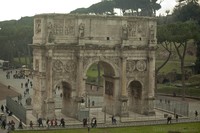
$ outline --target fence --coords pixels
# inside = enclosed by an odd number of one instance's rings
[[[22,122],[26,123],[26,108],[22,105],[20,104],[16,101],[9,97],[7,97],[6,100],[6,105],[11,112],[17,117],[22,120]]]
[[[165,97],[159,96],[155,101],[155,107],[159,109],[165,110],[166,111],[171,112],[175,114],[178,114],[184,116],[189,116],[189,104],[188,102],[180,101],[176,101],[172,99]]]

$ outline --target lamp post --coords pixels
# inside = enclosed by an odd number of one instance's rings
[[[90,97],[88,95],[88,109],[89,107],[88,114],[89,112],[88,117],[88,123],[90,123]]]

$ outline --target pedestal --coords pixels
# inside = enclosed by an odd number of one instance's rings
[[[124,96],[121,96],[120,99],[121,105],[121,109],[120,116],[124,116],[125,117],[129,116],[128,108],[127,101],[128,101],[128,97]]]
[[[154,104],[154,102],[155,98],[153,97],[149,98],[144,99],[146,100],[146,104],[148,105],[145,105],[146,107],[144,111],[144,115],[153,116],[155,115]]]
[[[56,118],[55,117],[55,103],[54,99],[50,98],[50,99],[45,100],[45,104],[46,106],[45,111],[46,109],[45,114],[45,118],[52,119]]]

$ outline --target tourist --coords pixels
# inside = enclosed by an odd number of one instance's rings
[[[9,110],[7,106],[5,106],[6,112],[7,113],[9,113]]]
[[[112,124],[116,124],[116,120],[114,116],[111,117],[112,121]]]
[[[96,118],[92,118],[91,123],[91,127],[93,128],[97,126],[97,122]]]
[[[29,125],[31,126],[29,127],[33,129],[33,122],[31,120]]]
[[[88,124],[88,128],[86,129],[88,129],[88,133],[90,133],[90,126]]]
[[[23,127],[21,119],[20,118],[18,129],[23,129]]]
[[[26,81],[25,86],[25,88],[28,88],[28,83]]]
[[[2,104],[1,109],[3,113],[4,111],[4,106]]]
[[[31,89],[33,85],[33,84],[31,80],[30,83]]]
[[[26,97],[26,91],[24,91],[24,97]]]
[[[178,121],[178,116],[179,118],[178,114],[175,115],[176,121],[177,123]]]
[[[60,122],[60,126],[65,127],[65,123],[64,118],[61,118]]]
[[[167,119],[167,124],[171,124],[172,117],[170,116],[168,116]]]
[[[57,119],[54,120],[54,125],[57,126]]]
[[[39,127],[42,126],[43,128],[43,125],[42,118],[39,118],[38,121]]]
[[[49,129],[49,119],[47,117],[46,124]]]
[[[195,114],[195,119],[198,119],[198,113],[196,109]]]
[[[1,124],[1,128],[6,129],[6,120],[4,119]]]
[[[54,120],[53,118],[50,122],[51,127],[55,126],[54,125]]]
[[[23,88],[23,83],[21,83],[21,88]]]
[[[83,126],[84,128],[87,124],[87,119],[85,117],[83,120]]]
[[[7,133],[10,133],[12,129],[10,120],[7,125],[8,125]]]
[[[15,130],[15,123],[12,119],[10,123],[11,125],[11,130]]]

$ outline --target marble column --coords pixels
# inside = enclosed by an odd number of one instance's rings
[[[144,113],[147,115],[155,115],[154,107],[154,103],[155,97],[154,97],[155,81],[155,53],[154,49],[153,51],[150,49],[149,48],[148,55],[148,61],[147,59],[148,63],[148,92],[146,100],[147,107]]]
[[[127,93],[126,78],[127,78],[126,71],[126,62],[127,62],[125,57],[122,57],[121,60],[121,95],[120,99],[121,103],[121,110],[120,115],[122,116],[126,116],[130,115],[128,113],[128,107],[127,102],[128,100]]]
[[[46,118],[52,119],[55,118],[55,103],[53,95],[53,71],[52,66],[53,66],[52,62],[53,50],[51,49],[49,49],[48,52],[46,59],[46,85],[47,95],[47,99],[45,100],[46,108],[45,107],[46,113]]]

